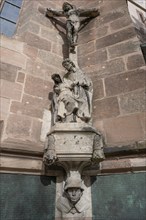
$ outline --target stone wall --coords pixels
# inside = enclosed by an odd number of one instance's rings
[[[78,50],[79,64],[82,69],[89,74],[93,82],[94,86],[93,125],[104,134],[107,145],[115,145],[128,143],[136,141],[144,140],[145,136],[145,128],[144,124],[145,118],[145,89],[144,91],[145,84],[145,63],[140,48],[140,43],[136,35],[136,33],[129,15],[126,0],[103,0],[94,2],[93,6],[98,6],[100,10],[100,16],[91,22],[85,29],[81,31],[80,36]]]
[[[92,79],[94,86],[93,115],[93,125],[104,135],[107,146],[113,146],[121,144],[128,144],[132,142],[144,140],[145,103],[144,96],[145,79],[144,62],[137,37],[129,15],[126,0],[96,0],[90,1],[84,0],[76,1],[68,1],[73,3],[78,7],[90,8],[95,7],[99,8],[101,15],[89,22],[85,28],[80,31],[78,45],[78,57],[79,65]],[[64,0],[58,0],[54,1],[44,0],[43,1],[37,0],[33,1],[23,0],[23,6],[21,12],[17,30],[13,38],[1,37],[1,62],[1,105],[2,103],[1,124],[2,136],[3,142],[36,143],[33,146],[33,152],[39,149],[42,153],[44,137],[50,126],[50,102],[48,99],[48,93],[52,91],[52,86],[51,75],[56,72],[62,73],[62,60],[68,56],[65,37],[65,31],[63,27],[65,20],[60,18],[60,22],[54,23],[43,15],[38,10],[39,6],[56,8],[60,9]]]
[[[40,139],[42,127],[43,122],[43,118],[47,114],[48,132],[50,124],[50,102],[48,99],[48,93],[52,91],[52,84],[51,77],[52,73],[58,72],[62,72],[62,62],[63,58],[62,47],[65,52],[65,46],[63,46],[64,43],[59,31],[54,26],[48,18],[47,18],[38,11],[38,6],[49,7],[55,7],[56,3],[54,4],[50,1],[30,1],[24,0],[16,33],[12,38],[7,38],[4,34],[1,38],[1,92],[1,102],[2,106],[1,110],[1,120],[2,140],[7,140],[12,139],[20,142],[27,141],[35,142],[39,144],[41,140],[44,140],[45,134],[42,134],[42,138]]]

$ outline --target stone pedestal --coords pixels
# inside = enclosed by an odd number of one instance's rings
[[[86,123],[56,123],[56,125],[52,127],[51,132],[47,136],[45,145],[44,162],[47,166],[54,164],[58,165],[63,167],[66,172],[66,177],[64,181],[63,192],[59,197],[57,201],[57,215],[60,219],[71,218],[77,218],[83,219],[86,217],[91,217],[91,213],[89,215],[89,210],[91,211],[91,198],[89,195],[90,193],[86,186],[82,176],[82,172],[85,167],[90,165],[94,163],[98,163],[104,159],[103,148],[103,142],[102,137],[93,127]]]

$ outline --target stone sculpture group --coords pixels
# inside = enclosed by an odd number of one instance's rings
[[[65,70],[63,77],[62,77],[57,73],[52,74],[52,79],[54,83],[51,109],[52,113],[52,130],[47,135],[45,145],[43,161],[46,166],[54,164],[63,166],[67,175],[64,187],[64,192],[58,199],[57,204],[57,208],[60,213],[62,218],[74,217],[81,218],[86,216],[85,212],[89,208],[88,201],[84,193],[83,181],[81,175],[84,167],[93,163],[98,163],[104,159],[103,147],[104,147],[102,135],[94,129],[91,125],[92,102],[93,90],[93,84],[89,77],[69,58],[66,58],[62,63]],[[39,11],[51,19],[55,17],[66,17],[66,34],[68,41],[69,49],[69,53],[72,53],[77,45],[78,35],[80,29],[85,26],[87,22],[99,15],[98,9],[78,9],[73,5],[67,2],[64,2],[61,10],[39,8]],[[81,17],[87,17],[81,21]],[[68,159],[66,155],[69,155],[70,159]]]

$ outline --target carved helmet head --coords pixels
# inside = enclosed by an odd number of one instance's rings
[[[82,181],[79,177],[68,177],[65,183],[65,184],[64,190],[66,191],[70,188],[77,188],[82,190],[83,191],[84,190],[83,186]]]

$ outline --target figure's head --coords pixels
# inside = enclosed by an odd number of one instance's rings
[[[65,190],[67,197],[73,204],[77,203],[80,199],[83,193],[83,189],[84,190],[82,186],[82,180],[79,178],[72,177],[68,177],[68,179],[66,181],[65,186]]]
[[[62,80],[59,74],[56,73],[51,76],[52,80],[56,83],[62,83]]]
[[[68,12],[70,10],[74,8],[74,6],[67,2],[64,2],[62,8],[64,12]]]
[[[75,64],[68,58],[66,59],[62,62],[62,66],[69,71],[74,69],[75,68]]]

